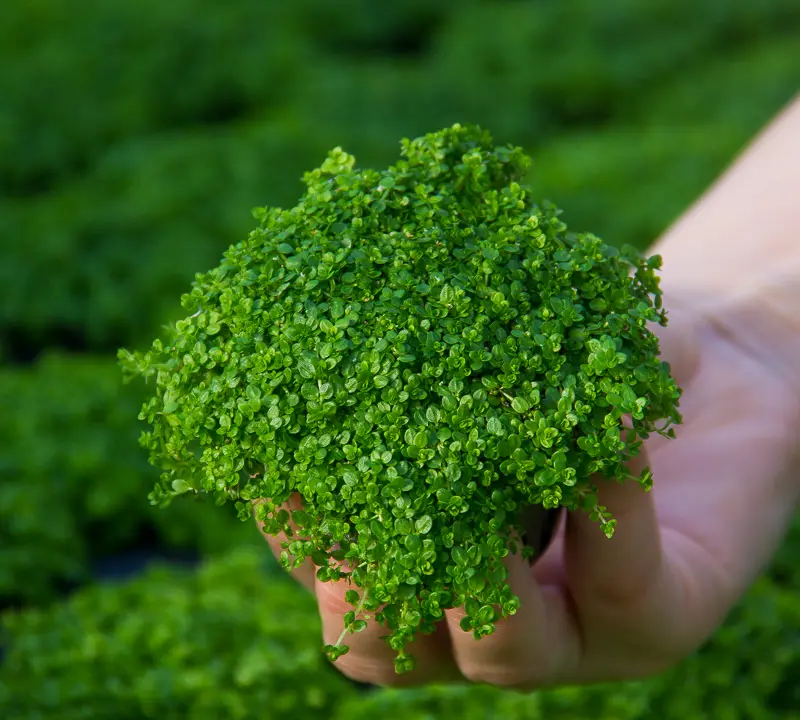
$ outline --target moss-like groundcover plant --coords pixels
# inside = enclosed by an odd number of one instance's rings
[[[125,372],[155,378],[155,391],[140,415],[150,426],[140,439],[163,474],[150,500],[167,504],[175,495],[208,493],[218,502],[237,501],[242,519],[252,517],[253,502],[267,534],[287,533],[283,563],[289,569],[311,556],[323,581],[349,581],[348,601],[353,605],[338,643],[324,648],[333,660],[345,652],[344,637],[374,621],[384,623],[399,673],[415,666],[407,645],[417,632],[431,632],[447,608],[464,606],[463,628],[479,638],[492,632],[496,621],[515,612],[519,602],[509,587],[503,558],[511,551],[533,556],[521,517],[527,507],[590,512],[611,538],[616,521],[597,500],[597,482],[636,481],[647,491],[653,482],[648,468],[635,478],[627,466],[651,432],[673,435],[679,392],[648,323],[667,324],[656,273],[661,259],[607,246],[592,234],[569,234],[553,204],[534,205],[530,191],[520,184],[531,161],[518,147],[494,147],[491,135],[477,127],[456,126],[402,143],[402,158],[386,171],[356,168],[353,157],[335,148],[319,168],[305,175],[306,190],[295,207],[259,209],[260,227],[227,251],[220,266],[198,277],[181,302],[189,315],[144,353],[119,352]],[[289,511],[284,506],[294,492],[302,497],[302,509]]]

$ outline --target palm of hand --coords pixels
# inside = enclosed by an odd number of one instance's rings
[[[459,628],[460,610],[449,610],[434,635],[419,636],[410,648],[417,660],[417,669],[407,675],[395,675],[391,652],[381,638],[383,629],[374,625],[347,640],[352,650],[335,664],[346,675],[358,681],[391,685],[465,679],[521,689],[636,678],[656,673],[685,657],[711,634],[763,566],[779,542],[797,503],[797,484],[788,471],[794,454],[793,437],[799,402],[771,361],[769,337],[759,358],[749,352],[736,331],[728,332],[718,316],[698,324],[693,313],[671,312],[669,329],[662,331],[662,351],[684,391],[681,406],[684,422],[673,441],[653,435],[640,458],[654,469],[654,491],[645,494],[635,485],[601,485],[600,504],[606,505],[619,521],[613,540],[606,539],[599,526],[582,513],[569,514],[544,556],[532,567],[518,558],[509,560],[510,584],[522,601],[519,613],[498,623],[494,634],[477,641]],[[296,577],[317,594],[325,642],[334,642],[341,631],[346,586],[315,581],[312,566],[299,569]],[[280,552],[276,539],[269,538],[273,551]]]

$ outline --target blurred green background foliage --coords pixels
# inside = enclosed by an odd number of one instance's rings
[[[528,180],[537,197],[558,203],[570,228],[595,232],[609,242],[646,247],[705,189],[750,138],[800,89],[800,4],[795,0],[496,0],[368,2],[364,0],[230,0],[222,4],[205,0],[7,0],[0,5],[0,424],[0,588],[6,655],[0,666],[0,716],[12,718],[196,718],[305,717],[480,718],[800,718],[800,527],[796,526],[773,564],[708,645],[669,674],[644,683],[520,696],[486,688],[359,691],[320,661],[314,604],[278,573],[254,527],[211,505],[187,500],[160,511],[146,503],[154,475],[136,442],[143,388],[121,384],[114,357],[118,346],[143,348],[163,324],[180,317],[179,299],[195,274],[217,264],[222,252],[254,227],[253,206],[293,204],[301,190],[300,176],[340,145],[365,166],[386,166],[397,157],[399,141],[458,122],[483,124],[500,142],[523,146],[535,159]],[[98,584],[111,558],[149,556],[202,560],[200,568],[161,570],[121,582]]]

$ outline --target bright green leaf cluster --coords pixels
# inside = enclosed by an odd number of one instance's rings
[[[590,234],[568,234],[554,205],[536,206],[520,182],[531,162],[518,147],[494,147],[490,135],[479,128],[456,126],[402,143],[402,159],[387,170],[355,169],[353,157],[338,149],[304,178],[307,188],[295,208],[259,210],[260,227],[228,251],[219,267],[199,276],[182,302],[189,315],[144,354],[120,353],[125,369],[155,379],[155,392],[140,414],[149,425],[141,441],[164,474],[150,499],[162,503],[181,493],[211,493],[220,502],[237,500],[243,518],[251,515],[251,501],[265,498],[256,511],[268,534],[287,533],[283,562],[289,568],[311,556],[323,582],[347,578],[354,588],[345,629],[359,632],[370,615],[387,626],[399,673],[414,666],[405,646],[417,632],[431,632],[447,607],[465,606],[464,628],[479,638],[493,631],[495,621],[515,612],[519,603],[507,584],[503,557],[517,548],[513,538],[524,533],[519,514],[530,505],[590,511],[611,536],[615,521],[597,501],[596,476],[624,482],[632,476],[627,465],[651,431],[671,435],[679,394],[648,323],[666,324],[657,277],[660,257],[642,258],[632,249],[617,250]],[[303,509],[290,512],[282,507],[294,492],[302,497]],[[647,469],[636,480],[649,490],[652,477]],[[347,651],[341,643],[326,648],[332,658]]]

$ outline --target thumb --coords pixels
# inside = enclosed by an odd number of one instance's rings
[[[583,510],[568,513],[564,543],[564,563],[571,592],[578,605],[625,602],[646,591],[661,570],[661,541],[652,492],[646,492],[634,478],[621,483],[604,478],[597,478],[597,505],[607,509],[617,522],[613,539],[607,540],[600,523]],[[698,373],[700,365],[700,336],[705,330],[705,321],[691,304],[680,297],[665,297],[664,305],[669,308],[667,325],[652,327],[659,340],[661,358],[669,364],[671,374],[680,387],[687,387]],[[649,452],[655,452],[662,442],[672,442],[655,435],[642,445],[639,455],[631,459],[629,467],[633,478],[640,476],[649,465]]]
[[[611,540],[605,536],[600,522],[592,519],[586,511],[578,510],[569,513],[565,532],[564,561],[570,590],[578,607],[625,604],[633,602],[647,592],[661,569],[661,542],[652,493],[646,491],[633,478],[622,483],[598,477],[597,506],[606,508],[618,523]],[[645,444],[629,466],[634,477],[639,476],[648,464]]]

